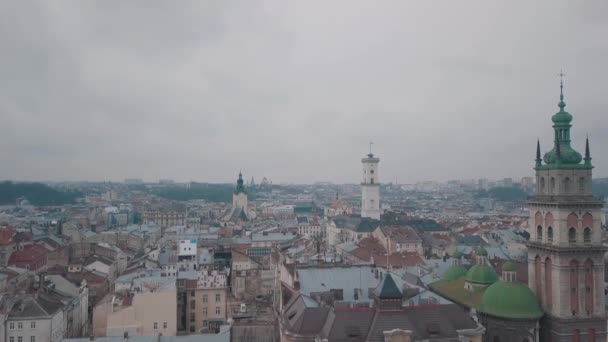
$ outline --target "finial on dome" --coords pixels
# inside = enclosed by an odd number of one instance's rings
[[[560,109],[560,111],[563,111],[566,105],[564,101],[563,88],[563,79],[565,75],[566,74],[562,71],[564,70],[560,70],[560,73],[557,75],[560,76],[560,101],[558,105],[558,106]]]

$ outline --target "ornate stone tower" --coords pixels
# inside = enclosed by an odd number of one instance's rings
[[[242,173],[239,173],[237,184],[236,188],[233,194],[233,207],[235,208],[239,208],[243,209],[245,213],[247,212],[248,204],[248,199],[247,194],[245,190],[244,183],[242,176]]]
[[[540,336],[542,341],[607,341],[604,284],[604,255],[607,249],[602,244],[602,231],[600,217],[604,202],[592,195],[592,167],[588,138],[584,158],[570,146],[570,132],[572,115],[564,110],[563,83],[560,83],[560,93],[559,112],[552,116],[555,137],[553,149],[544,155],[541,161],[540,142],[537,143],[536,160],[536,193],[528,200],[530,236],[528,247],[528,262],[529,286],[542,305],[545,315],[541,322]]]
[[[362,158],[363,174],[363,180],[361,184],[362,191],[361,212],[361,218],[370,218],[376,220],[380,220],[380,195],[379,186],[380,188],[378,173],[378,168],[379,158],[374,156],[371,150],[371,142],[370,145],[370,151],[366,158]]]

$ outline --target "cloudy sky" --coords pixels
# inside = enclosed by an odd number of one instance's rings
[[[276,182],[359,181],[361,159],[373,139],[384,181],[408,182],[486,177],[493,178],[531,176],[537,136],[545,152],[552,142],[551,115],[558,110],[559,70],[565,68],[567,109],[574,115],[573,145],[581,151],[586,133],[590,136],[596,175],[608,176],[608,42],[608,1],[464,1],[286,1],[282,0],[202,1],[6,1],[0,2],[0,179],[39,180],[120,180],[127,178],[191,180],[215,182],[232,181],[241,168],[246,177],[268,177]]]

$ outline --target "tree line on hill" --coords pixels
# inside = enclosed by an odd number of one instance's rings
[[[31,205],[42,206],[48,206],[70,204],[76,203],[77,199],[84,196],[80,191],[57,189],[42,183],[33,182],[25,183],[16,183],[9,181],[2,181],[0,184],[0,205],[15,205],[17,200],[22,197],[29,201]]]

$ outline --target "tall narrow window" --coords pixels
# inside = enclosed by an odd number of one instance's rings
[[[585,192],[585,179],[584,177],[580,177],[579,180],[579,191],[581,192]]]
[[[595,329],[591,328],[588,331],[588,336],[587,341],[590,342],[595,342]]]
[[[570,261],[570,301],[571,311],[573,316],[578,313],[579,305],[579,290],[578,292],[579,286],[579,276],[578,271],[579,263],[575,260]]]
[[[547,234],[547,239],[549,243],[553,242],[553,231],[552,227],[548,227]]]
[[[537,239],[538,241],[542,241],[543,239],[543,235],[542,226],[539,225],[537,228]]]
[[[550,179],[550,194],[554,194],[555,192],[555,179],[556,178],[552,177]]]
[[[594,302],[593,298],[594,296],[594,285],[593,268],[593,264],[592,260],[588,259],[585,263],[584,267],[585,269],[585,310],[588,316],[589,315],[593,314],[594,310],[593,306]]]
[[[575,342],[579,342],[580,340],[580,331],[579,329],[575,329],[573,332],[573,334],[572,341]]]
[[[542,278],[541,274],[542,270],[541,260],[540,256],[537,255],[535,259],[535,288],[537,297],[541,303],[543,302],[542,285]]]
[[[547,307],[550,308],[552,305],[552,262],[550,258],[546,258],[545,263],[545,290],[546,300],[545,302]]]
[[[545,194],[546,189],[545,182],[545,178],[543,177],[541,177],[540,182],[540,190],[541,194]]]
[[[586,244],[590,244],[591,242],[591,229],[588,227],[587,226],[584,230],[584,243]]]
[[[573,227],[571,227],[568,232],[568,239],[569,243],[576,243],[577,238],[576,237],[576,229]]]
[[[571,184],[570,186],[570,178],[568,177],[567,176],[564,180],[564,192],[566,193],[570,193],[571,189],[570,191]]]

